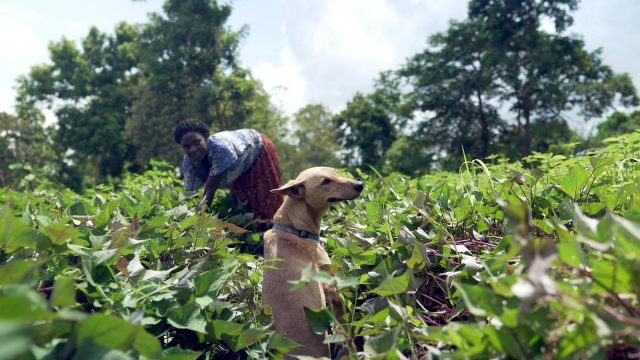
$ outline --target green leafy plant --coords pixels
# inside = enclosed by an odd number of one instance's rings
[[[640,333],[640,195],[640,131],[606,140],[607,146],[587,157],[573,158],[535,152],[521,163],[466,161],[457,173],[438,172],[419,178],[358,172],[367,189],[359,200],[336,205],[328,214],[321,230],[332,261],[331,272],[306,272],[290,286],[302,286],[312,280],[333,284],[345,298],[343,316],[331,309],[306,311],[310,326],[320,333],[328,330],[328,344],[348,349],[351,358],[392,359],[431,357],[436,358],[592,358],[627,356],[638,353]],[[174,169],[157,163],[149,173],[129,176],[117,186],[100,186],[82,195],[41,182],[28,192],[0,188],[0,327],[2,356],[25,359],[103,357],[140,358],[279,358],[298,345],[272,331],[270,312],[261,305],[262,268],[278,264],[266,262],[252,251],[260,242],[260,234],[244,228],[249,218],[224,194],[216,199],[213,215],[192,212],[198,197],[183,191],[175,181]]]

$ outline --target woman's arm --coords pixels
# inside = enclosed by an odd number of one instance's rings
[[[211,204],[215,193],[220,184],[221,179],[217,174],[213,176],[209,176],[204,186],[204,191],[203,198],[200,202],[197,207],[200,209],[204,208],[208,208]]]

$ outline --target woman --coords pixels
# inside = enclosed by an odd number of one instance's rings
[[[221,186],[228,186],[237,200],[247,203],[257,219],[270,220],[282,203],[282,195],[272,194],[269,190],[279,188],[281,183],[281,175],[279,161],[275,146],[266,136],[252,129],[245,129],[219,132],[209,136],[208,127],[198,120],[188,119],[180,122],[175,129],[175,141],[182,146],[185,153],[182,165],[184,180],[184,186],[187,191],[195,191],[204,185],[204,196],[198,205],[199,209],[210,206],[215,192]]]

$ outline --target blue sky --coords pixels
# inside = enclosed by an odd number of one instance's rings
[[[367,92],[380,71],[396,68],[408,57],[424,48],[429,35],[446,29],[450,19],[464,19],[467,0],[235,0],[229,26],[237,30],[245,24],[250,31],[240,47],[241,62],[261,80],[277,106],[289,114],[309,103],[318,102],[325,104],[334,112],[340,111],[356,91]],[[95,25],[103,31],[112,32],[116,23],[122,21],[137,23],[146,21],[148,12],[161,10],[162,0],[133,1],[129,0],[0,0],[0,111],[13,112],[16,77],[27,73],[31,66],[48,61],[47,44],[64,36],[76,40],[86,35],[90,26]],[[640,42],[637,22],[640,17],[640,0],[583,0],[574,16],[575,24],[570,31],[582,35],[589,49],[603,48],[603,59],[617,72],[626,72],[631,75],[636,87],[640,88]]]

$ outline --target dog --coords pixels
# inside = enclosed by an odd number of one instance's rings
[[[290,352],[288,358],[292,355],[304,355],[317,357],[330,356],[329,346],[323,342],[326,335],[319,335],[313,332],[305,317],[304,307],[312,309],[326,309],[326,302],[330,300],[335,309],[342,309],[342,296],[332,287],[312,281],[306,287],[291,291],[291,280],[299,280],[303,269],[312,263],[312,270],[316,272],[327,269],[331,262],[319,239],[320,224],[323,215],[333,203],[357,198],[365,188],[362,182],[340,176],[335,169],[326,167],[314,167],[301,172],[297,178],[272,191],[287,197],[274,216],[273,228],[264,233],[264,260],[280,259],[284,261],[275,261],[271,264],[278,269],[265,267],[263,277],[263,303],[271,309],[275,331],[279,334],[289,338],[301,345]]]

